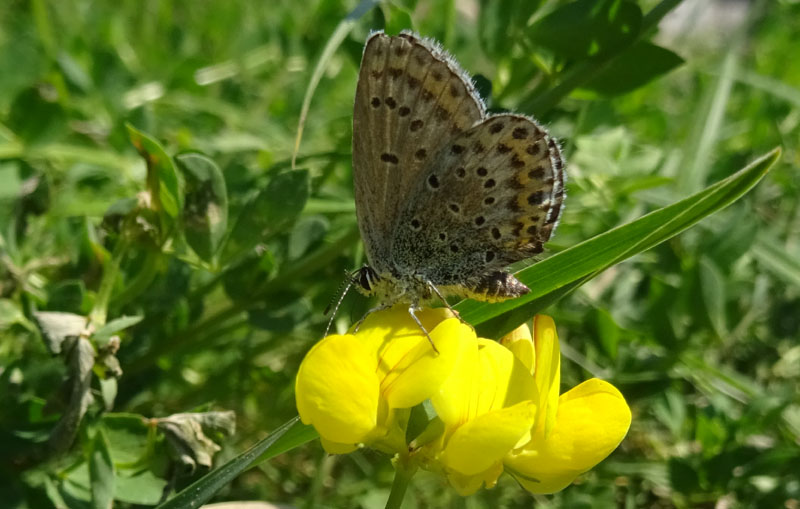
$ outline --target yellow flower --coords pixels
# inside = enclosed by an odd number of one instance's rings
[[[427,458],[425,468],[444,471],[454,488],[462,495],[472,494],[482,486],[493,487],[503,470],[512,474],[531,493],[550,493],[561,490],[612,452],[627,432],[632,417],[623,397],[611,384],[593,378],[560,396],[560,352],[555,326],[551,318],[538,315],[534,320],[534,338],[526,324],[497,342],[478,338],[477,349],[463,349],[452,373],[431,400],[444,425],[444,434],[421,449],[419,453]]]
[[[434,350],[423,332],[402,306],[370,314],[356,333],[328,336],[313,347],[301,364],[296,380],[296,401],[301,420],[314,426],[322,438],[322,444],[329,453],[351,452],[359,444],[368,443],[387,452],[400,452],[406,450],[403,416],[407,420],[408,409],[421,403],[432,396],[452,370],[460,350],[475,342],[475,332],[455,318],[445,309],[427,309],[416,313],[436,346],[438,353]]]
[[[537,411],[538,395],[530,371],[506,348],[496,342],[480,338],[472,348],[463,348],[451,374],[431,399],[433,406],[444,425],[444,432],[439,439],[428,444],[420,453],[429,458],[425,466],[433,470],[442,469],[453,486],[461,495],[473,494],[483,484],[492,487],[501,473],[503,459],[511,450],[528,442]]]
[[[427,309],[417,313],[439,352],[431,347],[425,334],[402,307],[370,314],[356,333],[328,336],[313,347],[301,364],[296,381],[296,402],[302,422],[315,426],[328,453],[347,453],[362,443],[397,456],[396,466],[412,473],[418,466],[443,473],[460,495],[472,494],[484,485],[492,488],[503,471],[509,472],[531,493],[550,493],[561,490],[612,452],[626,435],[631,419],[630,410],[620,392],[607,382],[592,378],[560,396],[560,349],[553,319],[546,316],[534,317],[533,333],[524,325],[505,337],[500,343],[476,337],[474,330],[443,309]],[[410,409],[428,400],[436,413],[420,433],[407,443]]]
[[[627,434],[631,421],[631,412],[621,393],[611,384],[595,378],[588,380],[559,396],[560,374],[560,355],[555,325],[550,317],[538,315],[534,320],[533,349],[523,346],[526,340],[525,329],[519,330],[503,340],[513,351],[533,350],[531,366],[541,403],[530,441],[506,456],[503,466],[531,493],[554,493],[566,487],[579,475],[589,470],[610,454]],[[526,336],[530,342],[530,331]],[[514,345],[521,341],[522,345]]]

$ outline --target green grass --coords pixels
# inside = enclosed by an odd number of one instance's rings
[[[200,479],[224,479],[205,491],[213,501],[258,500],[304,507],[384,507],[393,480],[390,460],[371,450],[327,458],[316,440],[246,469],[270,442],[258,442],[295,416],[293,379],[303,355],[326,329],[322,311],[336,295],[345,273],[365,262],[354,213],[350,158],[352,105],[363,42],[370,30],[412,28],[441,42],[473,76],[494,110],[510,109],[536,115],[563,144],[569,177],[564,217],[540,264],[516,267],[534,290],[529,298],[497,306],[467,302],[459,305],[483,334],[494,337],[538,311],[554,316],[562,341],[564,387],[598,375],[619,387],[633,409],[632,431],[613,455],[558,495],[534,498],[539,507],[711,507],[722,498],[732,507],[791,507],[800,500],[800,311],[800,60],[793,58],[800,21],[797,2],[754,2],[740,27],[686,26],[671,34],[657,28],[681,1],[473,2],[406,0],[388,3],[327,0],[316,2],[113,2],[13,0],[0,6],[0,406],[0,490],[5,508],[102,507],[113,496],[115,508],[153,506]],[[531,497],[506,476],[497,487],[462,500],[433,473],[415,476],[405,500],[409,507],[531,507]],[[346,298],[333,327],[344,330],[372,304],[354,292]],[[190,413],[208,439],[198,444],[173,429],[175,414]],[[308,441],[307,429],[295,429],[279,446]],[[87,316],[100,330],[79,340]]]

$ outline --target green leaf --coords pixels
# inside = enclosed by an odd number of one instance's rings
[[[509,54],[514,38],[509,36],[517,30],[526,26],[531,17],[540,6],[541,0],[512,0],[506,1],[480,0],[480,14],[478,18],[478,34],[483,49],[490,55],[497,57],[504,57]]]
[[[20,325],[29,330],[34,331],[35,327],[25,316],[18,303],[10,299],[0,299],[0,330],[6,329],[16,324]]]
[[[145,161],[147,168],[147,175],[146,182],[150,197],[149,207],[158,213],[161,220],[160,240],[164,241],[171,233],[178,217],[183,207],[183,199],[179,177],[172,159],[155,139],[128,124],[126,125],[131,142]]]
[[[600,343],[606,352],[612,360],[617,358],[618,346],[620,338],[620,329],[609,312],[604,309],[595,309],[594,318],[596,330]]]
[[[130,504],[153,506],[159,502],[167,484],[166,480],[159,477],[150,469],[146,469],[131,476],[121,476],[117,477],[116,482],[115,499],[119,501],[126,502]]]
[[[104,345],[113,334],[139,323],[145,316],[140,315],[136,315],[134,316],[124,316],[115,319],[109,322],[99,329],[92,335],[92,339],[100,346]]]
[[[622,52],[587,83],[582,87],[603,95],[612,96],[626,93],[640,87],[659,76],[670,71],[684,62],[682,58],[668,49],[644,41],[640,41]]]
[[[310,191],[309,175],[307,170],[291,170],[274,176],[266,187],[244,207],[239,216],[227,242],[224,259],[228,260],[245,253],[274,234],[284,231],[292,224],[303,209]]]
[[[184,232],[188,243],[198,256],[206,262],[210,262],[217,251],[226,233],[228,216],[228,203],[226,186],[223,174],[215,162],[203,155],[196,153],[187,153],[176,156],[175,160],[184,177],[186,192],[183,213]]]
[[[632,222],[613,229],[556,254],[519,272],[516,276],[531,289],[530,293],[522,297],[499,303],[491,304],[468,300],[459,303],[456,307],[466,321],[476,325],[480,335],[497,338],[512,330],[535,314],[611,266],[645,250],[649,249],[689,228],[705,217],[731,204],[755,186],[779,158],[781,153],[780,148],[776,148],[733,175],[685,199],[650,213]]]
[[[791,284],[800,289],[800,262],[796,257],[791,255],[775,236],[767,233],[761,233],[751,247],[750,251],[756,259],[762,265],[768,270],[788,284]]]
[[[642,12],[636,3],[623,0],[580,0],[562,6],[533,24],[526,32],[532,46],[544,46],[563,58],[578,60],[619,50],[632,43],[639,34],[642,21]]]
[[[110,450],[114,463],[120,468],[130,467],[138,463],[147,452],[149,427],[145,418],[139,414],[116,413],[103,414],[102,421],[105,431],[109,439]]]
[[[101,427],[95,434],[89,460],[90,483],[92,499],[92,507],[95,509],[110,509],[113,503],[115,479],[114,478],[114,467],[110,455],[108,442]]]
[[[107,411],[111,411],[118,392],[117,376],[121,376],[121,369],[119,366],[118,360],[113,356],[108,357],[115,360],[117,364],[108,368],[110,369],[104,369],[106,378],[99,377],[98,381],[101,395],[104,405],[104,409]]]
[[[323,216],[314,215],[301,218],[295,225],[290,236],[288,246],[288,258],[292,260],[298,259],[304,255],[310,248],[322,240],[328,232],[330,228],[330,222]]]
[[[387,34],[392,35],[396,35],[405,29],[413,29],[413,23],[409,12],[405,9],[390,3],[382,4],[382,9],[386,20],[384,29]]]
[[[192,509],[200,507],[218,491],[247,469],[316,438],[319,436],[312,426],[301,424],[299,417],[295,417],[274,431],[267,437],[254,445],[248,450],[232,459],[221,467],[207,474],[180,492],[173,498],[160,505],[156,509]]]
[[[710,258],[703,256],[700,260],[698,268],[699,274],[700,289],[707,315],[712,326],[717,335],[721,338],[727,336],[727,329],[725,313],[725,283],[724,276],[716,265]]]
[[[32,87],[21,92],[15,99],[5,118],[5,122],[26,145],[43,145],[55,141],[67,131],[68,116],[59,103],[43,94],[40,87]]]

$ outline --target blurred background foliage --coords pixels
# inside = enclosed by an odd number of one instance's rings
[[[549,252],[556,252],[695,192],[780,144],[784,157],[753,193],[686,233],[607,271],[547,311],[555,317],[562,340],[564,386],[598,375],[620,387],[635,413],[630,435],[610,458],[559,495],[535,498],[539,507],[800,507],[800,146],[800,59],[796,59],[800,4],[795,1],[593,1],[402,0],[377,4],[352,0],[211,2],[44,0],[6,0],[0,7],[0,487],[3,507],[125,507],[151,506],[250,444],[295,415],[293,382],[298,363],[325,329],[324,309],[349,271],[363,262],[353,205],[350,153],[353,96],[363,42],[371,29],[412,29],[439,40],[472,74],[492,110],[514,109],[538,116],[564,144],[569,174],[567,210]],[[217,494],[218,500],[261,500],[293,506],[383,507],[393,475],[389,460],[369,451],[330,458],[314,442],[250,470]],[[496,488],[462,501],[435,476],[419,474],[408,495],[408,507],[530,507],[532,498],[507,477]],[[289,170],[304,99],[318,62],[334,33],[344,35],[341,45],[325,57],[309,106],[295,170]],[[370,306],[363,296],[349,295],[334,326],[343,330]]]

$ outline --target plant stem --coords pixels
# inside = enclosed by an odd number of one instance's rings
[[[119,309],[130,302],[142,293],[152,282],[156,274],[159,263],[160,253],[154,250],[148,250],[145,254],[145,259],[140,269],[135,276],[131,278],[124,289],[113,299],[115,309]]]
[[[411,480],[417,468],[407,465],[403,460],[403,458],[399,458],[395,463],[395,475],[389,497],[385,506],[386,509],[397,509],[401,507],[401,504]]]
[[[129,242],[124,234],[117,242],[109,260],[104,268],[102,278],[99,286],[95,303],[90,315],[91,322],[97,327],[105,325],[109,303],[114,284],[118,275],[121,263],[126,253],[129,246]]]

